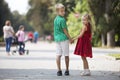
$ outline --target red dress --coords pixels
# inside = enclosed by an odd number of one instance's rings
[[[74,53],[76,55],[78,55],[84,57],[88,57],[92,58],[92,51],[91,38],[91,28],[90,24],[88,24],[86,25],[87,29],[84,33],[82,37],[78,38],[78,39]]]

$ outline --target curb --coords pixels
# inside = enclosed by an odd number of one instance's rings
[[[113,60],[120,60],[120,58],[116,58],[108,55],[104,55],[106,59]]]

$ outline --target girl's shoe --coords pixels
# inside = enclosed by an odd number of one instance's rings
[[[83,71],[81,74],[81,76],[90,76],[91,75],[90,71]]]

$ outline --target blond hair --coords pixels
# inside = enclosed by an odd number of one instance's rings
[[[60,11],[59,10],[59,9],[64,8],[66,7],[62,4],[60,3],[59,3],[55,5],[56,12]]]
[[[90,21],[91,23],[91,18],[89,14],[86,14],[82,16],[82,20],[85,19],[87,19],[89,23]]]

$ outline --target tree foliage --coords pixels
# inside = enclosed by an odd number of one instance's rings
[[[25,31],[33,31],[34,30],[27,20],[26,21],[26,16],[22,15],[20,15],[18,11],[14,11],[12,14],[13,18],[12,16],[12,24],[13,22],[12,26],[14,27],[15,32],[18,30],[20,25],[24,25],[25,27]]]
[[[109,42],[111,44],[108,46],[114,46],[114,34],[115,34],[117,33],[113,33],[111,34],[110,32],[115,30],[116,32],[116,28],[120,27],[118,26],[119,24],[120,18],[119,14],[120,14],[119,12],[120,8],[120,0],[88,0],[89,5],[92,15],[93,13],[96,29],[96,31],[99,32],[99,35],[103,35],[102,39],[103,38],[104,38],[103,41],[106,41],[105,39],[107,39],[107,44],[107,46]],[[110,33],[111,37],[107,36],[108,33],[109,35]],[[113,34],[113,38],[112,36]]]
[[[52,2],[54,1],[50,0],[30,0],[29,2],[30,8],[27,14],[27,19],[29,20],[36,30],[37,30],[42,34],[51,32],[53,28],[51,27],[53,27],[52,20],[53,22],[52,16],[52,12],[51,5],[53,5]],[[47,28],[49,29],[46,29]]]
[[[3,29],[2,29],[4,25],[6,20],[11,20],[12,17],[10,16],[12,15],[9,8],[7,3],[3,0],[0,0],[0,36],[4,35],[3,34],[3,30],[2,32]]]
[[[67,19],[69,20],[67,21],[69,32],[72,37],[74,37],[78,36],[78,35],[80,32],[82,26],[83,26],[81,22],[81,16],[86,13],[89,13],[89,9],[87,5],[87,1],[86,0],[82,1],[82,0],[78,2],[76,2],[76,7],[75,5],[74,11],[69,14]]]

